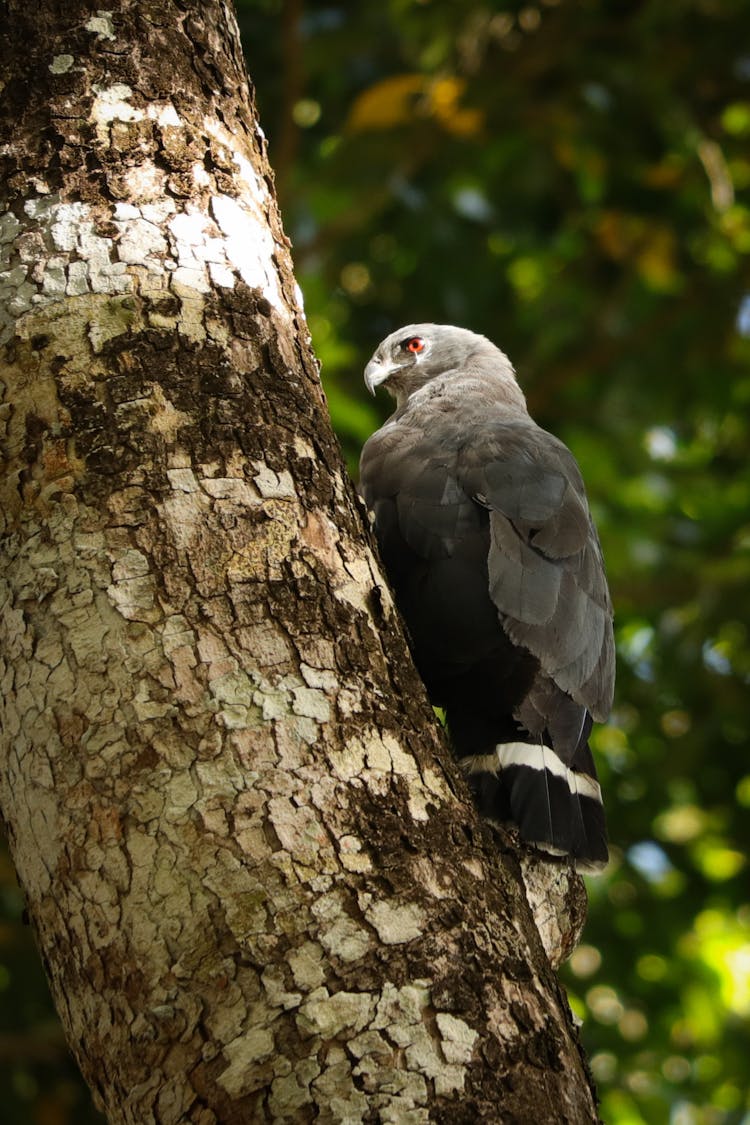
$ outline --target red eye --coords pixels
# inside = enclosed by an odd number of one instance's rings
[[[424,351],[425,347],[425,342],[421,337],[415,336],[405,341],[401,346],[415,354],[418,354]]]

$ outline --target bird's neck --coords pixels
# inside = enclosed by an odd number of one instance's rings
[[[507,356],[498,349],[494,349],[492,355],[475,354],[472,361],[477,374],[486,384],[488,397],[500,402],[507,407],[527,414],[527,405],[525,396],[516,379],[514,368]]]
[[[391,389],[396,401],[396,415],[401,415],[411,407],[418,409],[429,401],[455,399],[458,406],[471,388],[487,401],[488,408],[499,406],[512,412],[528,414],[525,396],[517,383],[511,363],[502,355],[503,363],[498,363],[497,354],[490,358],[473,357],[470,370],[452,370],[432,378],[418,386],[396,386]]]

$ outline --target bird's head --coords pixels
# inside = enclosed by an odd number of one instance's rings
[[[364,377],[367,388],[373,395],[378,386],[384,385],[400,406],[417,390],[436,377],[453,372],[460,374],[476,369],[477,374],[486,370],[510,379],[516,387],[512,365],[506,356],[485,337],[456,326],[423,323],[408,325],[392,333],[381,342],[366,367]]]

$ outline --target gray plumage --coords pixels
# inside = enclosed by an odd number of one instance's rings
[[[365,381],[371,390],[384,383],[396,400],[396,411],[366,443],[361,457],[361,487],[372,511],[383,558],[411,636],[415,659],[435,703],[445,706],[454,747],[465,766],[483,812],[518,823],[524,837],[546,849],[575,856],[582,864],[601,865],[606,859],[605,829],[588,738],[592,719],[605,720],[612,702],[614,671],[612,611],[600,548],[578,466],[565,445],[532,421],[509,359],[486,338],[453,326],[415,324],[393,333],[380,344],[366,370]]]

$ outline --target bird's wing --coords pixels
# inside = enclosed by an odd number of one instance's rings
[[[512,641],[530,650],[553,683],[589,710],[596,720],[604,720],[611,708],[614,678],[614,649],[611,605],[598,538],[590,516],[582,479],[574,458],[562,443],[529,420],[481,425],[459,455],[457,475],[462,488],[490,511],[489,587],[503,626]]]
[[[457,440],[427,423],[410,426],[400,421],[387,424],[367,440],[360,461],[360,488],[368,507],[373,511],[380,552],[399,605],[409,627],[417,662],[434,698],[439,691],[436,681],[472,665],[498,649],[500,629],[488,592],[486,567],[489,542],[489,514],[460,487],[455,474]]]
[[[472,497],[464,491],[455,476],[455,449],[446,448],[443,442],[432,440],[428,429],[399,423],[386,423],[364,446],[360,463],[360,484],[366,503],[374,510],[379,523],[381,515],[397,521],[400,535],[415,555],[424,560],[447,558],[470,537],[478,533],[484,522]]]

